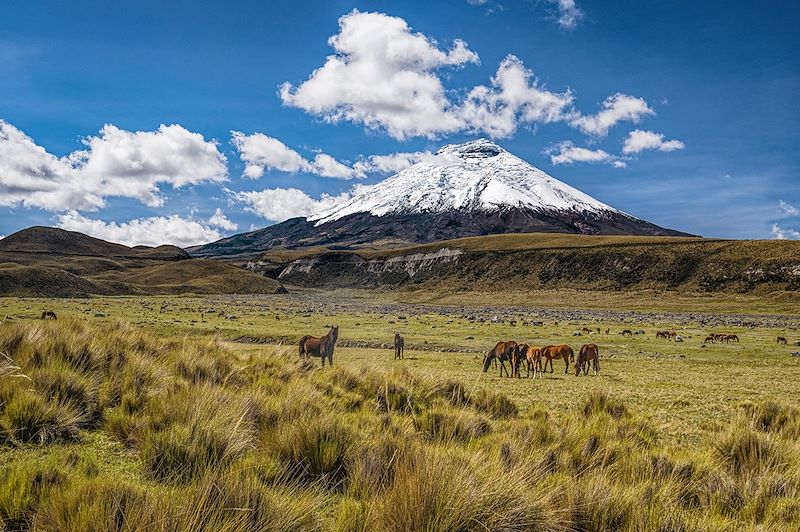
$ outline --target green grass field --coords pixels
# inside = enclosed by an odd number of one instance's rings
[[[549,308],[498,307],[479,294],[432,297],[411,305],[414,294],[347,292],[328,294],[312,291],[282,296],[123,297],[72,300],[0,298],[0,349],[7,357],[0,384],[0,520],[7,529],[114,529],[204,530],[307,529],[372,530],[788,530],[800,527],[800,358],[789,356],[800,336],[797,316],[772,316],[782,308],[750,299],[738,309],[754,312],[750,317],[719,314],[715,305],[675,314],[676,301],[663,301],[664,312],[620,312],[619,307],[575,309],[569,292]],[[501,338],[539,345],[597,343],[601,354],[601,374],[577,377],[560,362],[539,380],[499,378],[497,369],[480,372],[482,355]],[[341,327],[334,369],[298,363],[296,340],[306,334],[321,335],[333,323]],[[395,362],[390,345],[395,330],[406,337],[406,359]],[[737,333],[740,343],[703,344],[711,332]],[[676,330],[683,343],[654,338],[660,329]],[[636,308],[657,310],[657,301],[649,296]],[[43,310],[56,311],[57,321],[38,320]],[[622,337],[622,329],[643,330],[644,334]],[[600,333],[572,336],[584,326]],[[776,346],[776,336],[787,337],[789,346]]]

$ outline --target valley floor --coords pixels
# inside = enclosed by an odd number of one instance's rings
[[[476,387],[504,391],[525,412],[543,408],[556,417],[568,416],[590,391],[604,391],[626,401],[632,408],[653,420],[668,439],[676,443],[698,442],[733,416],[741,402],[766,399],[800,401],[800,358],[789,356],[800,348],[800,314],[712,313],[696,299],[691,312],[675,311],[674,301],[665,300],[666,310],[653,310],[657,300],[651,295],[640,297],[642,310],[565,307],[571,302],[592,300],[569,292],[539,294],[541,300],[561,305],[549,307],[495,305],[497,294],[464,294],[427,297],[433,303],[417,304],[389,299],[386,293],[346,291],[336,293],[313,292],[285,295],[173,297],[113,297],[82,299],[0,299],[0,314],[15,320],[37,319],[43,310],[54,310],[59,316],[86,319],[93,323],[111,323],[120,319],[157,336],[194,335],[219,337],[234,353],[247,354],[267,353],[295,357],[298,338],[307,334],[321,336],[331,324],[341,327],[335,363],[347,368],[386,371],[402,367],[433,380],[457,379]],[[564,363],[556,360],[554,371],[536,380],[500,378],[496,369],[481,373],[482,356],[498,341],[510,339],[531,345],[570,344],[576,353],[584,342],[599,344],[602,365],[600,375],[576,378],[572,369],[564,375]],[[393,332],[400,332],[406,339],[407,359],[393,361]],[[738,334],[740,343],[703,343],[706,335],[717,332]],[[674,330],[685,341],[681,342],[655,338],[656,330]],[[419,294],[403,293],[404,300],[421,299]],[[789,346],[776,345],[778,336],[787,338]],[[621,336],[624,329],[644,333]],[[580,332],[586,326],[592,333]]]

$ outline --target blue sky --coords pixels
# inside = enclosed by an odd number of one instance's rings
[[[345,197],[352,187],[383,180],[395,166],[370,156],[396,154],[392,164],[417,160],[441,145],[486,136],[554,176],[618,208],[658,224],[710,237],[765,238],[800,237],[800,65],[800,3],[787,1],[714,3],[565,0],[518,1],[294,2],[26,2],[5,6],[0,28],[0,236],[34,224],[57,225],[128,243],[172,242],[185,245],[270,224],[291,215],[301,215]],[[338,51],[340,66],[326,63]],[[386,57],[384,47],[403,57]]]

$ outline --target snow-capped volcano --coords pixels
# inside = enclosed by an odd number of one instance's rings
[[[379,217],[391,214],[430,214],[454,211],[480,211],[489,212],[514,208],[556,212],[623,213],[556,179],[488,140],[479,139],[467,143],[446,145],[439,150],[432,159],[414,165],[375,185],[364,187],[347,202],[308,218],[318,226],[358,213],[367,213]]]
[[[488,140],[480,140],[444,146],[433,157],[414,165],[375,185],[361,186],[348,201],[308,218],[294,218],[266,228],[226,238],[214,243],[189,249],[194,256],[256,256],[258,252],[279,246],[296,247],[324,245],[346,246],[373,243],[422,243],[470,236],[509,233],[553,232],[583,234],[644,235],[660,235],[686,236],[680,232],[663,228],[621,212],[554,178]]]

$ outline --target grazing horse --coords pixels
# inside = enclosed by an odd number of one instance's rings
[[[514,341],[509,341],[505,342],[501,341],[484,356],[482,372],[487,372],[492,361],[495,360],[500,360],[500,376],[502,377],[504,371],[508,377],[512,376],[505,367],[505,361],[510,362],[512,369],[512,373],[516,375],[516,362],[518,358],[518,353],[519,345]]]
[[[597,344],[586,344],[581,347],[575,366],[575,373],[578,377],[583,370],[584,374],[588,376],[589,362],[592,362],[592,368],[596,376],[599,371],[599,350]]]
[[[726,343],[729,343],[730,341],[739,342],[739,339],[737,335],[735,334],[727,334],[729,335],[725,335],[725,339]]]
[[[399,333],[395,333],[394,341],[395,355],[394,359],[402,359],[404,350],[404,339]]]
[[[332,326],[329,332],[325,335],[319,338],[308,335],[301,338],[299,344],[299,353],[300,357],[306,359],[310,356],[321,358],[322,366],[325,367],[325,359],[327,358],[331,367],[333,364],[333,357],[335,345],[338,338],[338,326]]]
[[[42,312],[41,317],[42,320],[53,319],[51,320],[56,320],[57,318],[56,314],[52,311],[50,310],[46,310]]]
[[[553,359],[563,359],[565,362],[565,374],[568,373],[569,364],[571,360],[574,360],[574,351],[569,345],[563,344],[565,345],[552,345],[544,347],[541,351],[541,357],[545,359],[543,371],[546,371],[547,365],[549,362],[551,369],[551,373],[553,373]]]
[[[669,338],[669,332],[667,331],[657,331],[656,334],[656,338],[662,338],[666,339]]]
[[[784,337],[778,337],[777,340],[777,344],[782,345],[787,345],[788,343],[786,338]]]
[[[714,335],[710,335],[705,338],[704,343],[715,343],[716,339]]]
[[[541,347],[531,346],[527,344],[524,344],[519,347],[518,353],[519,361],[525,360],[527,367],[526,378],[531,377],[531,370],[533,370],[533,378],[536,378],[537,371],[541,372]],[[542,378],[541,373],[539,378]]]
[[[622,337],[623,336],[632,336],[633,334],[632,330],[626,329],[621,332]]]

